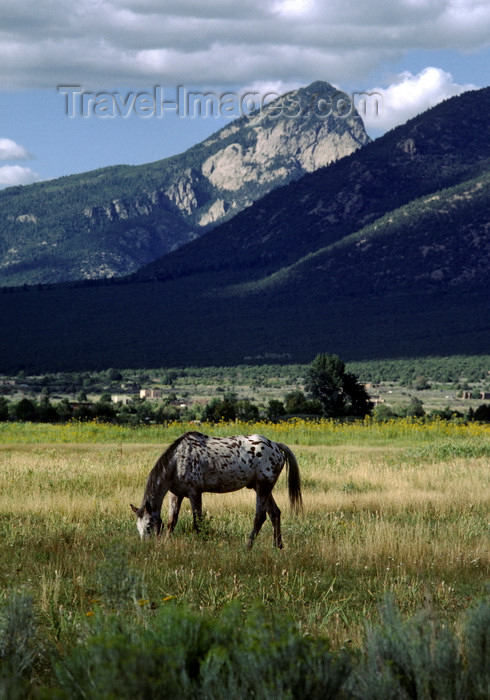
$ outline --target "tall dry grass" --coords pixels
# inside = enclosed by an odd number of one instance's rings
[[[44,625],[57,640],[71,637],[78,622],[103,602],[100,571],[117,547],[139,580],[141,605],[162,606],[171,598],[198,610],[217,610],[234,598],[247,607],[257,600],[276,611],[294,615],[306,633],[327,633],[335,646],[360,643],[366,618],[375,617],[377,602],[385,590],[394,592],[404,614],[429,604],[449,618],[457,618],[470,602],[484,593],[489,570],[488,549],[489,458],[487,433],[440,434],[437,440],[430,435],[409,440],[402,425],[398,437],[374,441],[371,426],[366,426],[365,442],[358,426],[354,444],[336,439],[334,444],[294,446],[303,479],[304,515],[295,518],[289,511],[284,473],[274,491],[283,514],[284,551],[273,550],[271,525],[267,521],[251,553],[244,547],[254,513],[254,493],[246,490],[224,495],[204,494],[205,523],[201,535],[192,532],[190,508],[185,506],[173,538],[140,543],[128,503],[140,501],[149,470],[163,449],[163,444],[125,442],[68,442],[52,440],[44,446],[40,440],[0,444],[0,585],[3,596],[12,587],[32,593]]]

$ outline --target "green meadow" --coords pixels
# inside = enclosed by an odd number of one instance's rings
[[[46,693],[56,687],[53,656],[63,659],[91,633],[91,627],[115,615],[126,624],[151,628],[154,621],[181,608],[203,619],[220,618],[233,603],[246,618],[259,608],[266,624],[275,619],[290,619],[303,639],[328,640],[329,649],[358,655],[366,644],[366,624],[377,624],[380,604],[389,593],[405,621],[424,610],[459,635],[469,610],[488,595],[489,561],[490,431],[485,425],[407,420],[379,423],[372,421],[339,424],[331,421],[309,422],[201,425],[198,429],[211,434],[226,435],[257,432],[290,445],[299,460],[305,511],[297,517],[289,509],[284,472],[273,491],[282,512],[284,550],[273,549],[271,523],[266,521],[252,551],[245,548],[254,513],[254,494],[247,489],[229,494],[203,494],[204,522],[202,532],[194,533],[189,505],[184,505],[173,537],[140,542],[129,503],[140,503],[148,473],[159,455],[180,433],[197,426],[176,424],[130,428],[92,423],[71,423],[64,425],[0,424],[0,601],[5,609],[18,595],[31,602],[41,650],[29,674],[29,694]]]

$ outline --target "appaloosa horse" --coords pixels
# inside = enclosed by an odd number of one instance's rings
[[[160,534],[162,529],[161,508],[166,493],[170,492],[169,516],[167,527],[169,534],[175,529],[183,497],[189,498],[192,508],[194,528],[198,530],[202,512],[202,492],[227,493],[246,487],[256,490],[256,511],[253,528],[248,539],[248,547],[251,547],[268,514],[273,526],[274,545],[281,548],[282,542],[280,523],[280,511],[271,492],[284,466],[287,466],[289,499],[293,509],[298,510],[302,508],[302,499],[298,463],[292,451],[286,445],[274,442],[260,435],[225,437],[209,437],[193,430],[180,437],[162,454],[149,474],[141,507],[130,506],[137,516],[137,527],[142,539],[153,533]]]

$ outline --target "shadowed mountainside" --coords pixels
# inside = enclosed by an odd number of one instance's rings
[[[206,235],[122,280],[8,290],[0,295],[0,371],[162,366],[227,365],[249,362],[309,362],[317,352],[335,352],[347,360],[436,355],[487,353],[490,339],[488,310],[490,191],[490,126],[488,122],[490,91],[488,87],[444,102],[346,158],[280,188]]]

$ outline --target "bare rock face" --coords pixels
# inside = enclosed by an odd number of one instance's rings
[[[220,207],[221,215],[213,202],[197,222],[202,227],[217,222],[242,208],[255,199],[253,192],[259,191],[261,197],[273,188],[327,165],[338,159],[350,154],[369,140],[361,119],[345,95],[326,83],[318,82],[310,86],[293,92],[264,107],[262,111],[241,119],[232,127],[227,127],[203,143],[214,151],[202,162],[201,173],[204,179],[223,195],[218,199],[229,206]],[[344,114],[337,108],[341,97]]]
[[[170,200],[178,207],[180,211],[188,215],[192,214],[198,204],[195,192],[193,187],[197,179],[190,169],[186,169],[183,174],[183,176],[172,183],[169,188],[165,190],[165,193]]]

